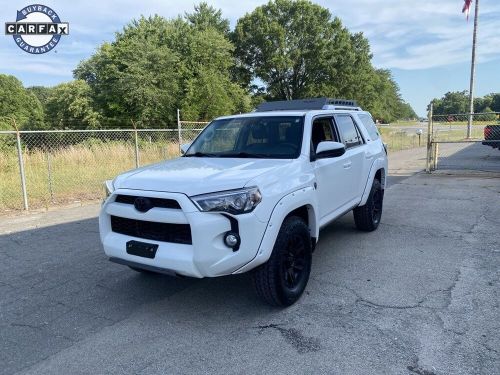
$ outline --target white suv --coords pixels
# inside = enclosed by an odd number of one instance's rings
[[[200,278],[236,274],[251,271],[258,295],[270,304],[282,306],[292,305],[301,295],[309,279],[312,253],[319,238],[320,229],[338,217],[353,209],[356,226],[363,231],[374,231],[380,223],[387,168],[387,153],[370,114],[361,110],[354,101],[322,98],[318,99],[284,101],[263,103],[252,113],[217,118],[208,125],[191,144],[183,146],[183,156],[127,172],[106,183],[107,195],[99,218],[100,234],[105,253],[112,261],[126,265],[137,271],[182,275]]]

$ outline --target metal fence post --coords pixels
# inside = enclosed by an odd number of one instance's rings
[[[434,147],[433,164],[433,170],[437,170],[438,159],[439,147],[439,143],[434,143]]]
[[[131,122],[134,130],[134,134],[135,152],[135,162],[136,168],[139,168],[140,161],[139,160],[139,153],[138,138],[138,134],[136,126],[133,120],[131,118]]]
[[[428,126],[427,143],[427,147],[426,168],[426,172],[429,173],[431,172],[431,168],[432,146],[432,142],[433,122],[432,124],[433,118],[433,104],[431,101],[430,108],[428,115]]]
[[[18,158],[20,175],[21,181],[21,185],[23,197],[23,202],[24,208],[25,210],[29,210],[28,199],[27,195],[26,180],[25,176],[24,163],[22,151],[21,142],[20,132],[15,121],[15,119],[13,119],[13,123],[16,133],[16,138]]]
[[[178,134],[179,150],[179,154],[181,154],[182,139],[181,128],[180,114],[180,110],[178,108],[177,111],[177,124]]]

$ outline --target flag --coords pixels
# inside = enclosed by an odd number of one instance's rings
[[[473,0],[464,0],[464,5],[462,9],[462,13],[465,13],[468,21],[469,18],[470,8],[470,7]]]

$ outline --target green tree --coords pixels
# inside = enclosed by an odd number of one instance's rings
[[[203,69],[197,72],[197,76],[187,81],[186,94],[181,104],[183,118],[190,120],[209,120],[224,113],[228,114],[248,111],[251,105],[250,99],[243,89],[236,84],[230,81],[228,77],[222,76],[209,69]]]
[[[392,77],[390,70],[381,69],[376,70],[373,79],[373,89],[376,95],[366,107],[372,113],[373,117],[380,121],[380,122],[387,123],[391,122],[397,119],[404,118],[405,115],[401,113],[401,104],[403,103],[399,93],[399,89],[397,84]]]
[[[185,17],[192,17],[191,22],[181,18],[168,20],[159,16],[147,18],[143,17],[127,25],[122,32],[118,33],[114,42],[105,44],[89,59],[81,63],[74,72],[76,78],[84,79],[90,86],[97,105],[107,119],[123,119],[117,125],[130,126],[127,120],[131,118],[149,127],[174,126],[177,108],[181,108],[184,119],[196,120],[203,117],[208,119],[220,115],[248,109],[249,98],[239,85],[231,80],[231,71],[234,65],[233,45],[217,26],[209,22],[199,21],[198,18],[205,19],[199,13],[214,12],[213,8],[200,5],[199,10]]]
[[[231,81],[230,69],[235,65],[232,57],[233,45],[226,37],[214,28],[209,28],[202,30],[197,30],[186,35],[184,39],[187,45],[183,56],[184,66],[183,85],[185,89],[183,98],[180,105],[184,118],[193,120],[200,119],[210,119],[218,115],[246,111],[250,109],[250,100],[245,91],[236,83]]]
[[[442,98],[433,100],[433,112],[435,115],[454,114],[458,114],[465,113],[469,112],[469,99],[467,91],[462,91],[460,92],[447,92]]]
[[[254,79],[264,82],[267,99],[292,99],[323,96],[356,99],[361,106],[371,111],[377,118],[390,121],[398,117],[403,105],[397,85],[388,71],[374,69],[371,63],[372,57],[368,40],[361,33],[351,34],[342,24],[339,18],[332,16],[329,10],[307,0],[273,0],[265,5],[261,6],[238,20],[233,36],[236,47],[237,68],[234,75],[240,79],[249,87]]]
[[[29,92],[33,93],[39,100],[43,108],[46,104],[48,99],[52,91],[52,87],[38,86],[32,86],[25,89]]]
[[[490,98],[490,108],[495,112],[500,112],[500,93],[492,93],[486,96]]]
[[[469,96],[467,91],[459,91],[455,92],[447,92],[442,98],[436,98],[432,100],[433,106],[433,113],[437,115],[464,114],[469,113]],[[493,121],[498,120],[498,116],[493,112],[500,112],[500,93],[493,93],[480,97],[474,98],[474,113],[485,113],[482,115],[473,117],[475,121]]]
[[[41,104],[37,97],[31,92],[25,89],[20,81],[13,76],[0,74],[0,129],[8,130],[12,130],[12,119],[16,120],[18,127],[25,129],[40,129],[44,127],[43,116],[43,109]]]
[[[246,15],[238,20],[234,35],[237,56],[240,62],[249,73],[248,77],[261,79],[265,84],[270,99],[292,99],[308,96],[310,92],[320,91],[336,71],[339,55],[335,53],[336,49],[349,44],[349,34],[341,25],[338,19],[332,20],[330,12],[322,7],[304,0],[295,1],[287,0],[277,0],[256,8],[252,13]]]
[[[202,2],[194,6],[194,12],[190,13],[186,12],[185,15],[185,19],[193,26],[197,29],[201,30],[205,30],[211,28],[216,30],[222,34],[227,36],[229,33],[229,20],[223,17],[221,9],[217,9],[205,2]]]
[[[484,115],[476,116],[477,120],[482,121],[494,121],[498,119],[498,117],[490,107],[485,107],[482,111],[481,113],[484,113]]]
[[[180,69],[178,56],[169,48],[168,40],[174,32],[174,26],[158,16],[147,18],[142,18],[127,25],[121,33],[117,33],[116,40],[112,43],[104,43],[91,58],[79,64],[74,73],[75,77],[86,81],[90,86],[97,106],[102,112],[105,117],[114,121],[107,120],[105,125],[130,127],[130,119],[146,122],[157,127],[173,121],[175,117],[174,109],[179,93],[179,84],[178,73]]]
[[[500,102],[500,94],[491,93],[483,97],[479,97],[474,99],[474,113],[485,113],[482,115],[476,116],[477,120],[488,121],[494,121],[498,119],[498,116],[493,112],[497,112],[499,108]],[[497,111],[493,108],[498,108]]]
[[[46,117],[53,129],[91,129],[100,127],[99,118],[99,114],[94,110],[91,95],[91,89],[85,81],[81,80],[76,80],[71,82],[59,84],[52,89],[46,103]]]
[[[400,119],[409,119],[407,120],[417,119],[418,117],[414,110],[413,109],[410,104],[403,101],[402,100],[399,104],[399,110],[398,108],[397,118]]]

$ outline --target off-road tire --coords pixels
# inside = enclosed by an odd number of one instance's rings
[[[304,221],[300,217],[292,216],[285,219],[281,227],[271,255],[268,261],[264,264],[256,268],[253,274],[253,281],[256,293],[262,300],[271,305],[276,306],[289,306],[296,302],[302,294],[307,284],[309,278],[311,267],[311,254],[312,250],[311,239],[309,229]],[[291,253],[298,253],[295,257]]]
[[[383,200],[384,191],[379,180],[378,179],[374,179],[369,196],[365,205],[356,207],[353,211],[355,224],[359,230],[370,232],[376,230],[380,222],[382,214]]]

